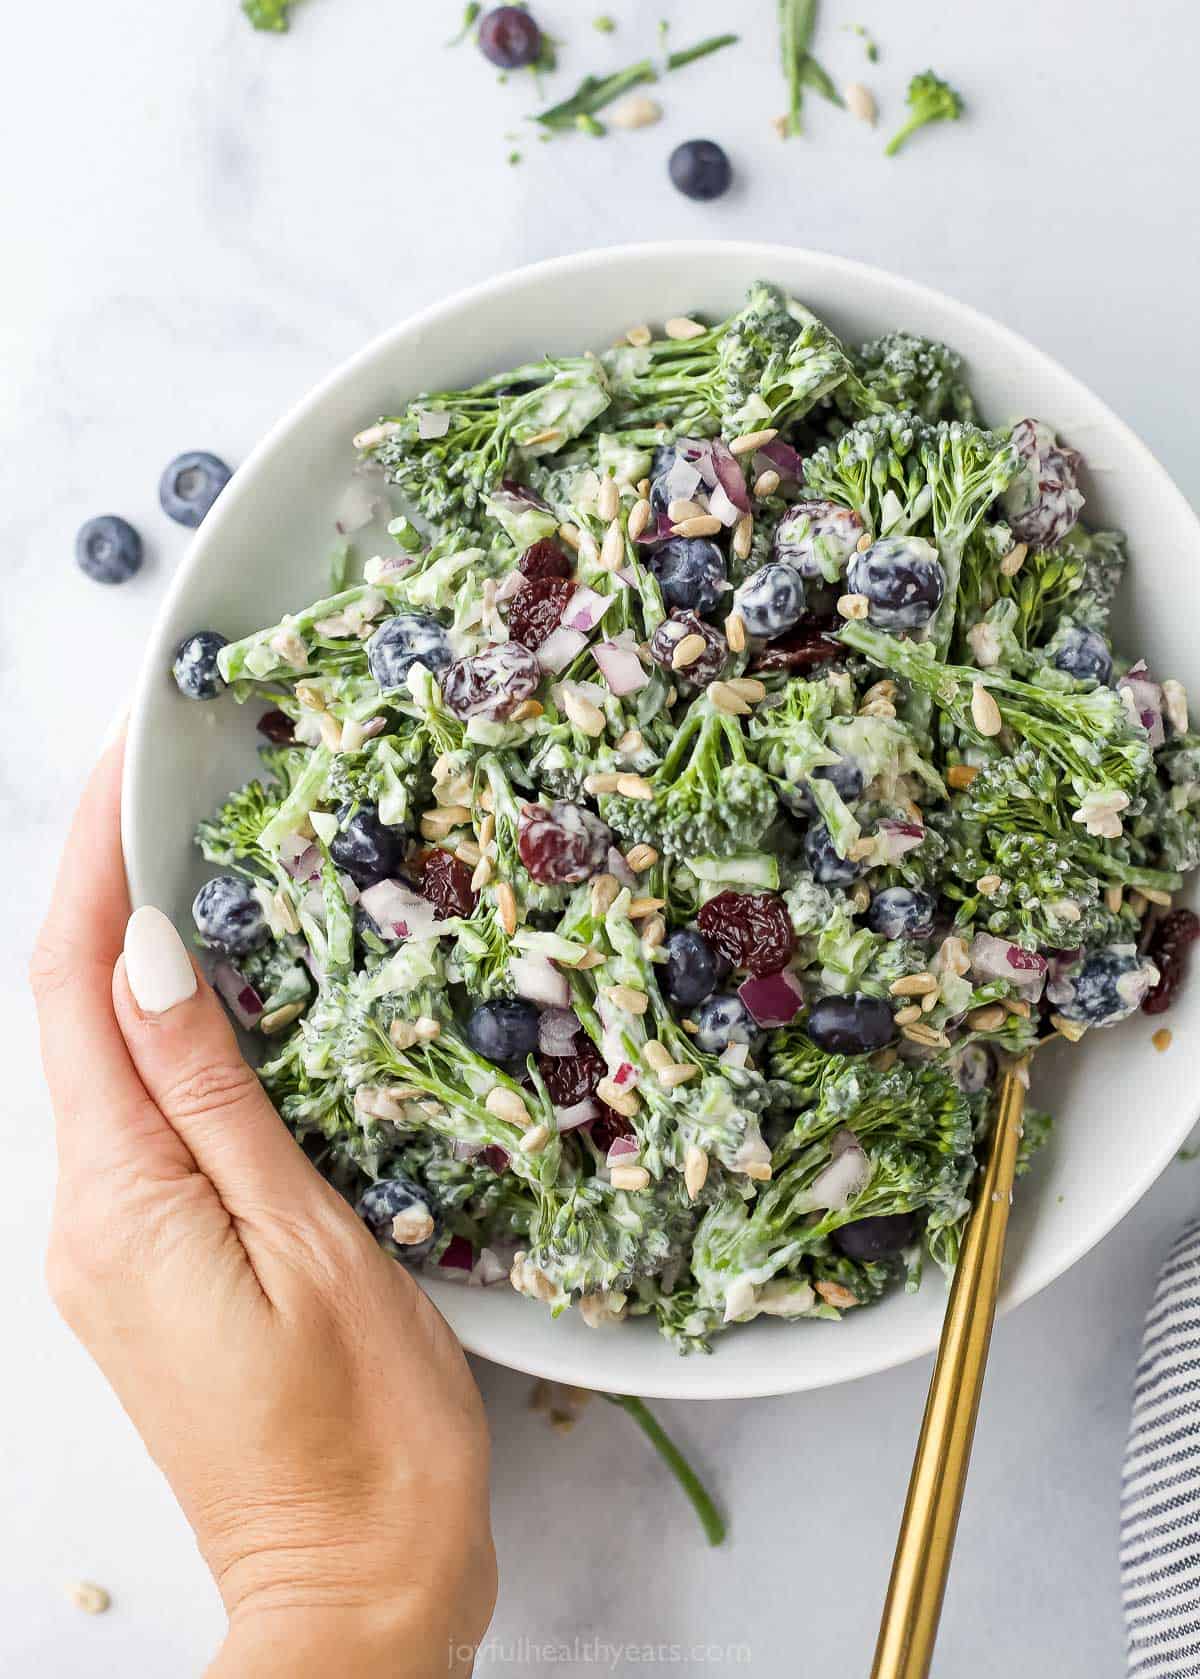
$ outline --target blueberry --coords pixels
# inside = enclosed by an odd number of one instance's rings
[[[216,456],[206,452],[193,451],[178,455],[165,469],[159,481],[159,498],[162,509],[174,521],[193,529],[199,526],[232,476],[227,465]]]
[[[810,1010],[805,1024],[809,1036],[817,1047],[828,1052],[850,1055],[865,1054],[886,1047],[894,1037],[894,1022],[891,1008],[886,1000],[861,994],[829,995],[819,999]]]
[[[660,445],[654,450],[651,468],[651,489],[649,498],[652,510],[656,514],[666,515],[671,497],[666,483],[677,457],[676,445]]]
[[[195,925],[204,942],[230,956],[244,956],[264,943],[269,934],[263,908],[245,880],[232,874],[222,874],[212,878],[201,887],[193,902],[192,913]]]
[[[523,1063],[528,1055],[536,1051],[538,1040],[538,1012],[532,1003],[518,999],[499,999],[477,1006],[468,1019],[466,1033],[470,1045],[480,1056],[497,1063]]]
[[[1152,962],[1139,956],[1134,945],[1119,945],[1100,948],[1088,954],[1082,962],[1051,983],[1047,995],[1067,1019],[1096,1027],[1110,1026],[1132,1014],[1155,984],[1158,971]]]
[[[330,844],[330,854],[335,864],[349,876],[359,888],[364,890],[395,873],[404,856],[405,840],[404,830],[381,823],[377,805],[363,804],[352,815],[348,806],[337,813],[343,825]]]
[[[1053,663],[1059,669],[1079,680],[1094,680],[1102,685],[1107,685],[1112,677],[1113,661],[1111,652],[1103,636],[1091,629],[1080,625],[1073,625],[1065,631],[1053,653]]]
[[[728,189],[732,180],[732,169],[727,155],[719,145],[709,140],[692,140],[681,144],[672,152],[669,162],[669,175],[674,186],[686,196],[694,200],[707,201],[721,197]]]
[[[828,781],[843,801],[849,803],[858,798],[865,789],[865,775],[856,761],[848,757],[842,757],[833,763],[821,766],[814,771],[814,778]]]
[[[702,615],[712,610],[720,597],[727,575],[725,559],[719,547],[710,539],[675,537],[663,544],[650,558],[650,566],[658,582],[667,610],[692,610]]]
[[[405,1263],[416,1264],[428,1257],[439,1237],[441,1224],[436,1207],[427,1191],[413,1180],[402,1174],[374,1182],[365,1190],[356,1205],[355,1211],[379,1241]]]
[[[771,640],[796,626],[805,610],[805,590],[800,574],[789,564],[772,561],[750,576],[736,591],[734,603],[750,635]]]
[[[140,535],[127,521],[117,515],[104,515],[88,520],[78,531],[75,541],[75,555],[78,566],[92,580],[108,584],[119,584],[134,576],[142,566],[143,547]]]
[[[401,613],[383,622],[367,644],[367,658],[371,675],[383,691],[402,687],[413,665],[419,662],[436,675],[452,662],[452,652],[445,630],[436,619],[420,613]]]
[[[908,631],[922,628],[930,621],[941,601],[945,590],[945,575],[934,548],[922,539],[910,537],[888,537],[877,541],[865,552],[855,554],[846,572],[848,592],[865,596],[870,603],[869,616],[873,625],[884,629]]]
[[[704,1053],[718,1055],[732,1043],[754,1046],[760,1034],[760,1030],[742,1000],[736,994],[721,994],[709,998],[696,1013],[695,1020],[698,1029],[694,1037],[695,1044]]]
[[[520,69],[535,63],[541,51],[542,37],[538,25],[522,7],[510,5],[497,7],[486,13],[479,24],[478,43],[481,51],[490,62],[502,69]]]
[[[915,1215],[908,1212],[862,1219],[843,1225],[832,1234],[832,1244],[837,1250],[850,1259],[862,1262],[878,1260],[897,1253],[912,1245],[917,1235],[918,1226]]]
[[[862,872],[860,865],[847,858],[839,857],[825,821],[816,820],[809,827],[805,835],[804,846],[805,856],[814,879],[825,885],[844,886],[852,884]]]
[[[214,630],[198,631],[179,645],[172,668],[172,673],[179,690],[185,697],[195,700],[210,700],[215,698],[226,685],[218,670],[218,654],[227,643],[226,639]]]
[[[870,930],[887,939],[905,939],[924,940],[931,937],[934,925],[935,905],[933,898],[927,893],[902,886],[887,887],[874,894],[867,909],[865,920]]]
[[[727,968],[700,933],[690,927],[672,932],[666,944],[667,962],[665,989],[671,999],[685,1008],[699,1004],[710,996]]]

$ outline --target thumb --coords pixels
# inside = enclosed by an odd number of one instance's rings
[[[113,974],[113,1001],[118,1024],[143,1085],[234,1217],[283,1206],[293,1213],[321,1182],[279,1117],[241,1053],[233,1031],[215,994],[203,979],[171,921],[160,910],[146,905],[132,913],[126,926],[123,952]]]

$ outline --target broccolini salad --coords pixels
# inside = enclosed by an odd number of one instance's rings
[[[1181,685],[1114,651],[1109,618],[1126,560],[1122,536],[1081,523],[1080,458],[1039,419],[987,428],[954,351],[898,330],[851,349],[800,302],[760,283],[730,320],[632,328],[615,348],[526,364],[461,391],[426,394],[359,433],[356,491],[388,503],[390,543],[347,587],[237,642],[202,630],[180,647],[174,676],[189,699],[231,694],[260,711],[263,772],[199,827],[199,847],[217,871],[196,896],[193,919],[237,1020],[266,1039],[261,1079],[301,1144],[397,1259],[467,1282],[504,1285],[597,1328],[645,1316],[684,1353],[747,1319],[836,1318],[957,1259],[997,1072],[1052,1035],[1071,1041],[1166,1001],[1195,921],[1170,901],[1200,857],[1200,750]],[[1026,1161],[1050,1125],[1036,1109],[1025,1120]]]

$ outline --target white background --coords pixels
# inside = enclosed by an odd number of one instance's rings
[[[0,717],[0,860],[6,934],[1,977],[4,1347],[0,1365],[0,1671],[14,1679],[199,1672],[222,1630],[219,1607],[168,1491],[91,1364],[50,1314],[40,1279],[53,1153],[23,972],[67,816],[108,719],[128,694],[142,639],[186,541],[156,508],[158,471],[180,449],[209,448],[237,464],[268,424],[334,363],[411,310],[481,277],[542,256],[633,238],[724,233],[813,245],[875,262],[942,287],[1024,332],[1086,379],[1135,426],[1194,500],[1200,499],[1195,418],[1200,352],[1194,317],[1200,250],[1193,71],[1200,29],[1186,0],[1141,9],[1121,0],[1009,0],[1005,7],[826,0],[821,55],[838,80],[868,80],[894,123],[908,74],[932,61],[970,100],[970,120],[920,137],[900,160],[881,157],[881,136],[810,98],[808,137],[782,145],[768,127],[781,105],[770,0],[536,0],[535,11],[565,42],[556,98],[585,73],[653,51],[656,18],[673,17],[675,45],[733,26],[744,43],[660,88],[667,121],[641,134],[528,145],[514,168],[505,136],[537,102],[525,77],[501,88],[469,47],[446,52],[457,0],[306,0],[289,37],[255,36],[229,0],[147,7],[144,0],[61,0],[8,13],[0,78],[0,352]],[[684,1505],[622,1415],[597,1402],[566,1439],[528,1410],[526,1379],[481,1367],[495,1438],[495,1508],[503,1581],[492,1673],[566,1674],[589,1665],[514,1651],[513,1641],[749,1645],[752,1660],[691,1662],[766,1676],[865,1674],[928,1370],[917,1366],[826,1394],[745,1405],[661,1406],[665,1418],[706,1469],[733,1521],[727,1549],[707,1553]],[[1200,1202],[1200,1167],[1178,1163],[1099,1251],[998,1330],[936,1672],[944,1679],[1009,1679],[1016,1672],[1099,1679],[1122,1672],[1115,1527],[1129,1377],[1145,1304],[1162,1251]],[[150,559],[137,582],[106,592],[74,571],[71,538],[85,516],[119,510],[144,531]],[[712,207],[679,199],[664,177],[670,146],[699,133],[725,142],[739,171],[736,191]],[[82,1575],[113,1590],[114,1611],[91,1621],[64,1603],[63,1582]],[[873,67],[838,23],[861,18],[877,31],[884,55]],[[621,20],[615,38],[589,28],[600,9]]]

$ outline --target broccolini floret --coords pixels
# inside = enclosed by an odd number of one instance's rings
[[[922,127],[933,122],[960,119],[964,108],[962,98],[950,85],[930,70],[916,75],[911,80],[907,91],[906,100],[912,115],[885,148],[885,155],[894,156],[911,136]]]
[[[856,370],[863,385],[890,406],[918,415],[927,422],[950,420],[973,421],[976,413],[974,399],[967,385],[962,357],[946,345],[900,329],[865,342],[854,358]]]

